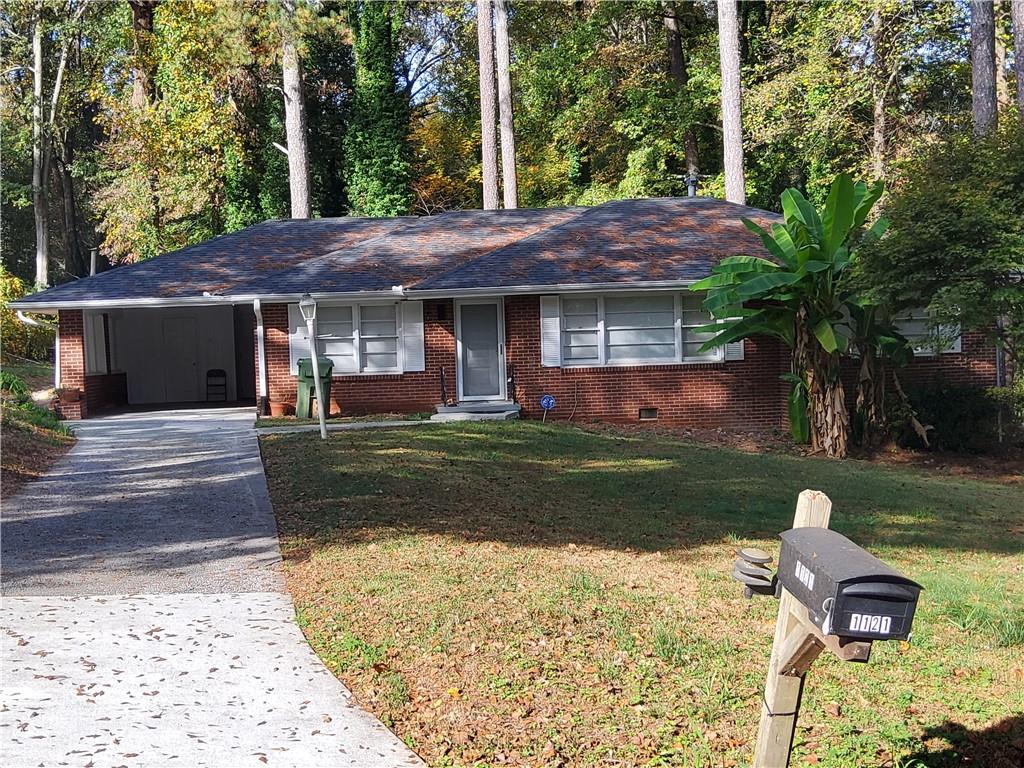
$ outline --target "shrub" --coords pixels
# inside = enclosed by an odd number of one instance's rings
[[[31,395],[28,387],[23,380],[16,375],[7,371],[0,371],[0,395],[5,400],[9,399],[19,403],[25,403],[30,399]]]
[[[998,422],[1002,395],[982,388],[933,384],[908,389],[908,397],[920,420],[929,430],[930,447],[937,450],[979,453],[990,451],[998,447]],[[897,436],[898,443],[905,447],[924,448],[919,437],[905,425]],[[895,412],[906,407],[899,403],[890,415],[893,425],[907,424],[905,414]]]
[[[24,296],[26,292],[24,282],[0,267],[0,360],[7,360],[11,357],[33,360],[45,360],[54,341],[55,330],[50,324],[28,325],[18,320],[15,311],[9,308],[8,302]]]

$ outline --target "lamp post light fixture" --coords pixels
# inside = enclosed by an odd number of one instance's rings
[[[299,303],[299,308],[307,327],[314,380],[315,391],[321,439],[326,441],[327,437],[325,406],[319,369],[319,357],[316,343],[315,326],[317,303],[307,292],[302,297]]]

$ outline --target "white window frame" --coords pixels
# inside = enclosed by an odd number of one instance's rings
[[[929,337],[912,336],[905,334],[903,328],[905,323],[916,322],[930,323],[931,315],[926,310],[918,308],[903,310],[893,318],[893,325],[900,334],[905,336],[910,343],[916,357],[933,357],[946,354],[962,354],[962,330],[959,325],[945,326],[950,331],[951,339],[947,345],[939,351],[934,344],[926,343]],[[956,335],[952,336],[954,330]]]
[[[319,302],[319,308],[352,307],[353,338],[356,371],[343,371],[336,369],[332,372],[332,377],[398,375],[404,374],[403,313],[397,301],[383,302]],[[395,313],[396,368],[363,370],[363,359],[360,306],[391,306]],[[299,331],[303,337],[299,342],[293,331],[292,321],[298,311],[297,304],[289,304],[289,363],[290,375],[298,375],[296,359],[309,356],[308,338],[304,335],[306,327],[300,316]],[[365,338],[392,338],[388,336],[368,336]],[[301,343],[302,347],[299,351],[293,347],[297,343]],[[318,342],[324,337],[317,333]]]
[[[716,346],[714,356],[698,357],[686,357],[682,354],[686,329],[698,326],[684,326],[682,320],[682,294],[678,292],[667,293],[661,292],[617,292],[613,293],[583,293],[563,294],[559,296],[559,352],[561,359],[561,368],[582,368],[650,366],[693,365],[717,364],[725,362],[725,345]],[[628,298],[663,297],[667,295],[673,295],[675,352],[673,359],[661,358],[641,358],[621,359],[613,361],[608,360],[605,303],[605,298]],[[597,320],[598,357],[597,361],[577,362],[566,360],[564,354],[564,334],[566,333],[564,303],[566,299],[597,299]]]

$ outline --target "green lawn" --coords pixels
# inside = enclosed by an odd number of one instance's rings
[[[563,426],[520,422],[452,425],[334,434],[326,444],[311,434],[265,436],[261,442],[286,557],[286,573],[306,635],[332,671],[432,765],[744,765],[749,763],[777,603],[766,598],[747,603],[728,575],[736,544],[753,544],[777,551],[777,533],[790,526],[796,496],[804,487],[825,491],[834,501],[832,525],[925,585],[912,644],[878,643],[868,666],[819,660],[808,678],[793,764],[831,766],[908,766],[1019,765],[1024,739],[1024,485],[985,483],[862,463],[743,453],[661,437],[594,433]]]

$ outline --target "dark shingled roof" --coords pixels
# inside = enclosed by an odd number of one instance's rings
[[[413,216],[389,219],[348,217],[301,220],[272,220],[137,263],[112,269],[89,278],[72,281],[19,300],[17,304],[157,298],[200,297],[205,293],[237,293],[238,286],[257,277],[277,275],[300,263],[332,251],[348,248],[416,221]]]
[[[236,293],[255,294],[319,292],[387,291],[397,284],[410,288],[423,280],[456,268],[495,250],[568,221],[586,209],[580,208],[548,208],[544,209],[478,210],[455,211],[411,220],[403,227],[384,236],[300,264],[284,273],[262,276],[239,287]]]
[[[739,253],[768,256],[759,238],[742,223],[743,216],[765,225],[780,218],[772,213],[711,198],[656,198],[612,201],[590,209],[560,225],[510,245],[415,286],[423,290],[451,290],[483,287],[492,288],[696,280],[705,277],[722,258]]]
[[[703,278],[723,257],[739,253],[766,255],[759,238],[744,227],[742,216],[767,224],[780,218],[773,213],[709,198],[660,198],[612,201],[593,208],[564,208],[456,211],[428,217],[399,217],[387,219],[345,218],[270,221],[138,263],[65,284],[20,300],[14,305],[28,309],[76,302],[110,302],[152,299],[202,299],[205,293],[237,297],[389,291],[398,284],[411,291],[454,291],[580,285],[681,282]]]

